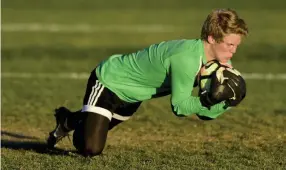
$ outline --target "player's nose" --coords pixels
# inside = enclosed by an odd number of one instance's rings
[[[232,54],[235,54],[237,49],[237,47],[235,46],[233,46],[230,51]]]

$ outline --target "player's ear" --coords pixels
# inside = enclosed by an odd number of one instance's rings
[[[208,42],[211,44],[215,44],[216,41],[215,40],[212,35],[208,35]]]

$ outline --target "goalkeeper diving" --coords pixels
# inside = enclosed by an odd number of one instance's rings
[[[242,101],[246,94],[246,90],[245,83],[239,72],[232,67],[230,61],[244,37],[248,35],[248,29],[246,24],[233,9],[220,9],[211,12],[207,17],[202,27],[200,39],[185,39],[164,41],[150,46],[146,48],[133,53],[125,54],[115,54],[98,64],[91,72],[87,84],[82,108],[77,111],[71,111],[65,107],[61,107],[55,110],[56,124],[56,128],[50,132],[47,142],[48,146],[52,148],[64,137],[74,130],[73,137],[73,144],[80,154],[84,156],[93,156],[101,154],[105,145],[108,131],[122,122],[126,121],[135,113],[142,102],[157,97],[170,95],[170,105],[175,115],[180,116],[187,116],[196,115],[201,119],[206,120],[215,119],[230,108],[236,106]],[[192,96],[192,90],[197,86],[200,88],[198,96]],[[215,66],[215,69],[209,72],[209,69]]]

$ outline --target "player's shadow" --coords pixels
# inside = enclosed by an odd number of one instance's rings
[[[285,115],[286,113],[286,108],[285,110],[283,109],[276,109],[275,111],[274,109],[274,114],[277,115]]]
[[[24,135],[18,133],[14,133],[1,130],[1,137],[7,136],[16,138],[21,139],[39,139],[37,137],[33,137]]]
[[[51,149],[46,146],[48,145],[44,142],[34,141],[22,141],[3,139],[3,136],[7,136],[20,139],[40,140],[38,139],[40,138],[28,136],[20,134],[3,131],[1,129],[1,148],[6,148],[16,150],[23,150],[32,151],[43,154],[56,155],[62,155],[71,156],[71,153],[76,153],[73,151],[67,151],[62,149],[56,148]]]

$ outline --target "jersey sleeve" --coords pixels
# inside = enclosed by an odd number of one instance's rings
[[[171,99],[172,109],[174,113],[178,116],[186,116],[194,114],[205,116],[212,118],[215,118],[224,112],[225,110],[223,107],[225,103],[220,103],[212,106],[210,110],[202,106],[199,97],[195,96],[192,96],[193,86],[197,74],[200,68],[200,63],[201,63],[200,59],[196,59],[192,60],[188,59],[185,59],[185,57],[190,57],[192,56],[177,57],[175,56],[170,58],[171,90]]]
[[[197,113],[198,115],[208,117],[213,119],[216,118],[225,112],[227,110],[231,108],[229,107],[226,109],[224,109],[225,104],[226,103],[222,102],[220,103],[219,103],[211,107],[210,110],[202,106],[199,112]]]

